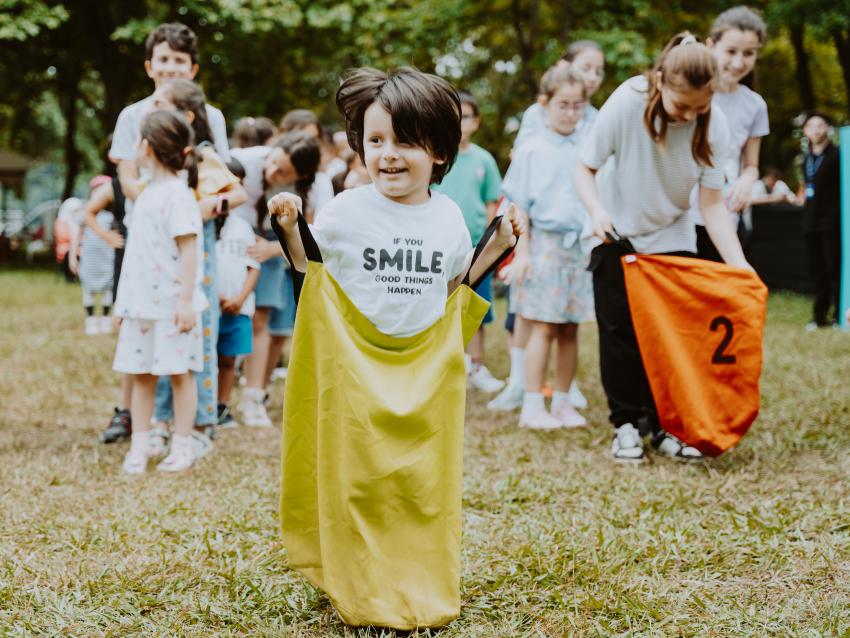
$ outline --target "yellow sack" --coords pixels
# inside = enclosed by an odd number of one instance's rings
[[[462,456],[466,384],[464,350],[490,305],[466,285],[459,286],[448,298],[444,317],[431,327],[412,337],[398,338],[383,334],[357,310],[322,264],[310,260],[300,296],[285,391],[281,491],[281,526],[290,564],[327,593],[345,623],[356,626],[383,626],[406,630],[444,625],[460,615],[460,580]]]

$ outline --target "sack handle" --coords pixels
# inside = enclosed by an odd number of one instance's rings
[[[293,293],[296,305],[299,300],[306,273],[297,270],[287,245],[284,232],[275,215],[271,215],[271,226],[284,252],[285,256],[291,267],[291,273],[293,280]],[[317,243],[310,230],[306,219],[299,211],[297,220],[297,224],[303,247],[307,260],[319,263],[323,262],[322,256]]]
[[[475,249],[468,269],[461,284],[469,286],[475,291],[487,277],[498,268],[501,263],[511,254],[516,246],[518,237],[513,246],[505,250],[491,266],[470,286],[470,277],[472,268],[486,247],[489,241],[498,229],[498,228],[504,216],[498,215],[489,225]]]

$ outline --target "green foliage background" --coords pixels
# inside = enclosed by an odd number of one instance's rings
[[[685,27],[704,37],[717,13],[735,3],[631,0],[588,0],[579,4],[552,0],[352,0],[344,3],[325,0],[198,0],[170,1],[0,0],[0,127],[0,148],[63,163],[68,192],[77,176],[102,171],[106,139],[122,107],[150,93],[152,86],[143,69],[143,38],[157,22],[179,20],[195,29],[201,44],[201,81],[211,102],[222,108],[230,124],[243,115],[268,115],[275,120],[292,107],[312,108],[331,128],[341,125],[332,100],[338,76],[345,68],[362,64],[385,68],[406,64],[438,73],[479,96],[484,119],[477,141],[492,151],[505,167],[513,136],[512,126],[533,98],[537,79],[570,40],[587,37],[598,40],[606,50],[607,78],[593,102],[599,107],[619,82],[645,69],[668,38]],[[794,182],[793,163],[799,151],[799,134],[793,120],[806,108],[818,107],[840,122],[847,121],[850,74],[850,0],[761,0],[750,4],[768,19],[770,34],[757,68],[756,88],[768,100],[773,134],[764,144],[763,163],[782,166]],[[799,79],[800,64],[807,66],[811,81],[810,95]],[[803,44],[795,51],[790,33],[800,32]]]

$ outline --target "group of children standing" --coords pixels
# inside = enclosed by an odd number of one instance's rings
[[[473,337],[466,356],[469,386],[484,392],[502,392],[487,405],[494,410],[520,409],[519,425],[542,430],[583,426],[586,400],[576,385],[578,325],[595,317],[599,323],[602,377],[617,434],[612,450],[615,460],[642,460],[642,434],[652,433],[659,448],[681,458],[699,456],[699,452],[659,432],[643,376],[616,261],[623,251],[694,254],[747,267],[730,225],[716,221],[716,211],[736,220],[747,205],[758,170],[759,140],[768,133],[765,102],[747,85],[766,31],[756,13],[740,6],[718,16],[705,46],[687,33],[672,40],[651,72],[623,83],[599,112],[589,102],[604,78],[604,51],[594,41],[576,41],[541,79],[539,100],[525,112],[503,183],[494,157],[471,141],[480,123],[479,105],[470,93],[459,92],[461,142],[455,163],[432,187],[458,203],[471,241],[475,244],[499,212],[516,211],[530,226],[501,275],[509,285],[509,335],[511,370],[507,383],[494,378],[484,363],[484,327]],[[300,196],[306,221],[315,224],[343,184],[368,182],[368,167],[355,151],[341,159],[331,152],[335,142],[309,110],[289,111],[278,127],[265,118],[244,118],[236,125],[230,149],[223,114],[207,103],[199,86],[192,81],[198,71],[196,37],[182,24],[158,26],[147,39],[145,68],[155,87],[153,95],[122,110],[113,136],[110,159],[117,164],[117,177],[97,184],[86,207],[87,234],[101,238],[106,251],[85,250],[84,266],[114,258],[115,316],[122,322],[115,368],[124,374],[124,400],[101,439],[108,442],[133,436],[127,468],[137,472],[147,457],[169,453],[161,469],[183,469],[211,450],[214,427],[234,425],[230,407],[239,365],[245,378],[235,413],[246,426],[269,427],[267,391],[295,322],[292,273],[269,222],[266,200],[284,191]],[[182,223],[145,225],[188,192],[194,200]],[[556,345],[551,407],[546,409],[543,394],[552,346]],[[484,299],[492,300],[492,275],[477,287]],[[168,328],[144,329],[135,322],[163,322],[170,316]],[[91,292],[106,292],[100,281],[85,288],[89,313]],[[188,301],[197,316],[189,321]]]
[[[604,53],[596,42],[578,41],[541,79],[539,101],[526,111],[504,182],[492,156],[471,141],[480,121],[477,101],[439,78],[407,68],[386,73],[361,68],[343,78],[335,100],[346,125],[347,159],[334,161],[329,137],[310,111],[290,111],[277,129],[261,118],[249,118],[236,125],[237,148],[228,149],[223,118],[192,80],[198,71],[195,35],[184,25],[160,25],[148,38],[145,68],[155,85],[154,95],[122,111],[110,154],[119,176],[99,186],[87,207],[88,225],[115,249],[117,292],[113,313],[121,325],[113,368],[125,376],[125,410],[118,410],[103,440],[131,436],[123,471],[142,474],[150,457],[164,455],[159,470],[182,471],[210,450],[212,428],[232,422],[227,410],[241,357],[245,381],[236,413],[246,425],[271,426],[263,401],[286,339],[296,340],[285,405],[281,515],[290,563],[327,591],[347,623],[409,628],[444,625],[459,614],[459,557],[463,409],[466,385],[501,394],[489,404],[494,409],[520,409],[519,426],[541,430],[585,426],[584,397],[575,385],[578,325],[595,317],[599,328],[601,376],[615,430],[611,450],[615,462],[642,462],[646,434],[658,450],[679,459],[700,458],[700,452],[661,430],[634,329],[621,258],[636,253],[713,257],[750,271],[729,215],[745,210],[758,172],[759,138],[767,133],[765,102],[741,82],[752,72],[765,29],[756,14],[740,6],[720,14],[705,45],[687,32],[670,39],[652,71],[622,83],[598,112],[588,103],[604,77]],[[513,251],[513,262],[502,270],[510,285],[511,375],[503,390],[484,364],[483,315],[491,292],[491,272]],[[557,350],[551,407],[545,408],[543,389],[553,344]],[[98,211],[112,205],[116,230],[97,223]],[[295,298],[303,302],[296,321]]]

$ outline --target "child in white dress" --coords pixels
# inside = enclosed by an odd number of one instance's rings
[[[142,474],[146,469],[150,423],[158,377],[167,375],[171,377],[174,392],[175,432],[170,453],[157,468],[164,471],[182,471],[194,462],[191,437],[198,392],[191,372],[203,370],[203,349],[199,314],[209,305],[201,289],[203,254],[200,238],[202,224],[199,206],[192,192],[178,172],[187,168],[190,186],[197,182],[197,166],[191,126],[183,115],[175,112],[158,111],[147,115],[142,123],[138,155],[139,164],[149,169],[151,181],[136,201],[115,306],[115,315],[121,326],[113,367],[117,371],[135,376],[130,409],[134,425],[130,447],[123,464],[124,472]]]

